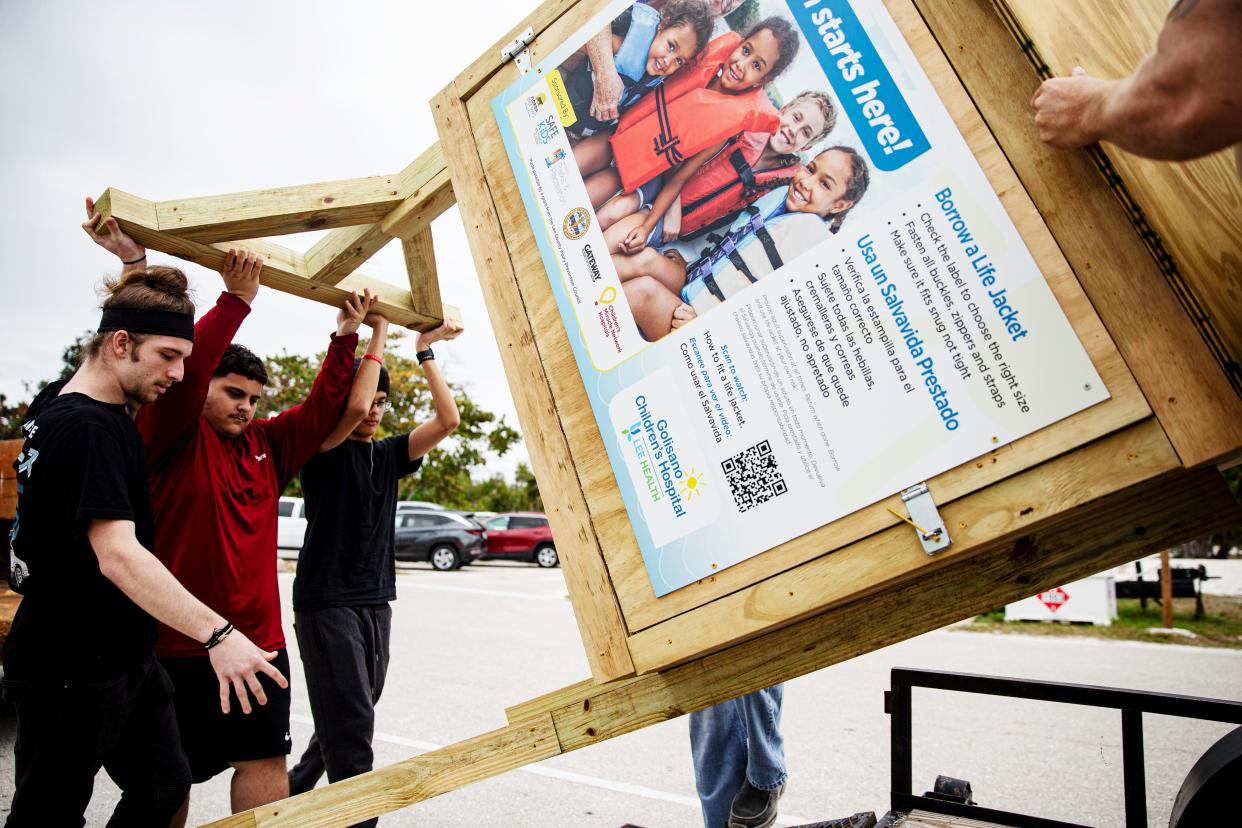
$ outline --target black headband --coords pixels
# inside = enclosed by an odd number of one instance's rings
[[[128,332],[171,336],[194,342],[194,319],[192,313],[182,313],[173,311],[124,308],[104,308],[98,332],[124,330]]]

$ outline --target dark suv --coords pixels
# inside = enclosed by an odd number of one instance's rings
[[[437,510],[400,511],[396,517],[395,542],[395,556],[398,561],[429,561],[435,570],[449,571],[474,561],[484,552],[484,531],[479,524],[455,513]]]
[[[501,514],[482,523],[486,533],[486,550],[483,557],[487,559],[511,559],[530,560],[545,568],[558,566],[559,560],[547,518],[544,514],[535,512]]]

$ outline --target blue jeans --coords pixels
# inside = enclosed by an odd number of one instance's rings
[[[787,777],[782,736],[780,730],[783,683],[691,714],[689,727],[697,790],[701,804],[705,828],[723,828],[727,822],[732,801],[746,779],[758,790],[772,790],[783,784]]]

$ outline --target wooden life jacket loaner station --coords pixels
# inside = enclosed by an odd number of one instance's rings
[[[336,305],[350,289],[377,289],[391,321],[426,330],[455,311],[441,307],[429,223],[455,202],[460,208],[593,675],[581,683],[508,708],[509,726],[310,793],[219,821],[222,826],[345,826],[523,765],[594,744],[833,664],[1129,561],[1240,520],[1219,471],[1242,453],[1242,189],[1228,153],[1185,164],[1147,162],[1107,147],[1070,152],[1052,150],[1037,140],[1028,103],[1042,77],[1067,74],[1075,63],[1102,77],[1124,77],[1151,48],[1167,10],[1167,0],[1081,4],[1060,0],[884,0],[889,10],[1008,212],[1108,389],[1110,399],[930,479],[926,488],[953,543],[929,556],[917,532],[890,512],[908,513],[898,494],[665,596],[655,597],[568,342],[492,109],[492,100],[604,9],[604,0],[547,0],[431,101],[440,140],[399,174],[158,204],[109,189],[99,207],[144,245],[218,269],[230,241],[241,239],[265,256],[264,285]],[[404,244],[410,291],[362,277],[355,268],[394,237]],[[304,255],[251,239],[312,229],[332,231]]]

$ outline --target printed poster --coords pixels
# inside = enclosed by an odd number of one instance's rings
[[[669,0],[613,4],[492,103],[561,315],[656,595],[665,595],[1106,399],[1109,394],[981,169],[880,0]]]

